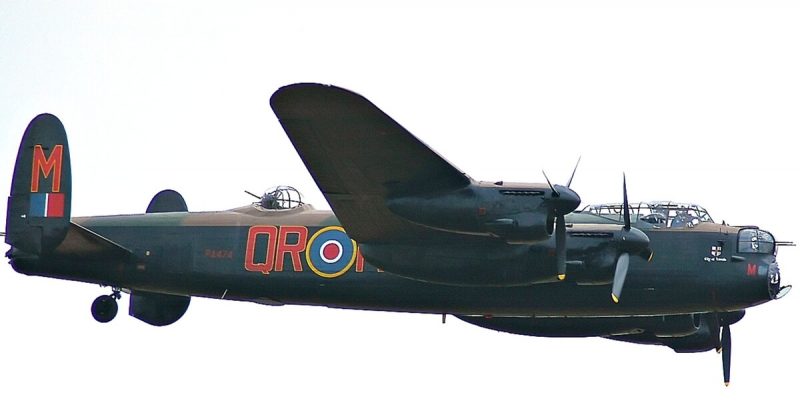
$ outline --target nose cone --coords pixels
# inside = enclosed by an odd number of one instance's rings
[[[558,196],[552,198],[552,207],[560,214],[566,214],[575,211],[581,202],[581,199],[577,193],[571,189],[567,187],[559,185],[555,185],[554,188],[558,194]]]

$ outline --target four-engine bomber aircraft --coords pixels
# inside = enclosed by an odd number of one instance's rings
[[[623,179],[623,203],[592,206],[576,212],[581,199],[570,187],[550,184],[488,183],[475,181],[442,158],[365,98],[339,87],[300,83],[280,88],[271,98],[272,109],[334,212],[320,211],[303,202],[295,189],[284,186],[261,196],[254,204],[226,211],[191,213],[180,194],[169,189],[155,195],[144,214],[71,218],[70,156],[64,127],[54,115],[40,114],[27,126],[19,149],[8,204],[5,241],[12,247],[6,254],[16,272],[111,286],[111,294],[97,297],[90,311],[100,323],[114,319],[122,290],[130,294],[129,314],[154,326],[174,324],[186,312],[192,296],[256,302],[270,305],[299,304],[341,308],[448,314],[485,328],[532,336],[571,337],[595,336],[635,343],[667,346],[678,352],[721,351],[725,384],[730,376],[730,326],[742,318],[747,308],[784,296],[791,286],[781,286],[776,251],[781,243],[763,229],[716,224],[701,206],[668,202],[629,205]]]

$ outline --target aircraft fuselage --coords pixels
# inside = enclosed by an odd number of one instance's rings
[[[136,255],[128,260],[116,262],[75,258],[65,243],[46,257],[27,256],[23,253],[12,254],[12,266],[21,273],[55,277],[151,292],[276,304],[294,304],[388,311],[504,316],[624,316],[737,311],[770,300],[769,265],[776,262],[773,254],[735,254],[738,228],[708,223],[693,229],[648,231],[655,257],[650,263],[632,257],[624,301],[616,305],[608,298],[614,262],[609,260],[607,276],[592,259],[603,259],[605,239],[572,236],[568,243],[568,257],[585,261],[583,265],[570,265],[567,280],[526,286],[471,287],[434,284],[385,273],[363,259],[357,245],[346,237],[331,212],[310,210],[287,217],[259,216],[233,211],[210,213],[172,213],[76,218],[72,221],[126,248]],[[498,252],[497,260],[489,264],[487,271],[502,272],[503,265],[529,269],[531,277],[556,272],[551,256],[554,246],[552,239],[538,244],[497,244],[507,249],[507,260]],[[709,249],[722,243],[722,253],[713,257]],[[437,263],[446,263],[447,252],[443,250]],[[573,225],[570,230],[581,230],[581,225]],[[426,258],[424,251],[412,256]]]

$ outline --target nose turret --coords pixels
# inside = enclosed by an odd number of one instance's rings
[[[781,275],[777,260],[778,248],[782,246],[794,246],[794,242],[776,241],[771,232],[754,227],[745,227],[740,229],[738,234],[737,255],[742,261],[746,257],[756,262],[748,264],[747,276],[756,277],[767,282],[768,293],[769,299],[780,299],[789,293],[792,285],[781,286]]]

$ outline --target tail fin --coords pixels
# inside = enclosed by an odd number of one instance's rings
[[[167,189],[168,190],[163,190],[156,194],[151,200],[147,208],[146,213],[180,212],[187,212],[188,210],[187,204],[181,194],[173,190]]]
[[[32,120],[24,133],[17,156],[8,203],[5,242],[24,252],[35,254],[48,253],[55,249],[66,237],[70,224],[71,183],[71,170],[68,144],[64,127],[58,118],[49,114],[40,114]]]

